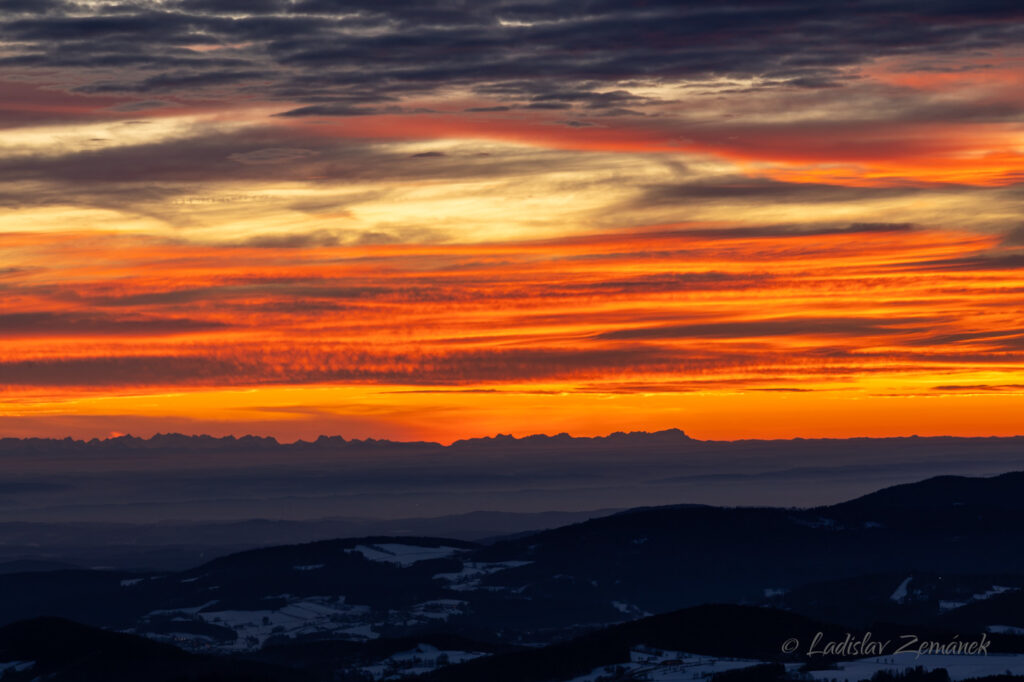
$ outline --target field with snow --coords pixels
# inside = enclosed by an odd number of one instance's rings
[[[1018,675],[1024,674],[1024,655],[1004,654],[978,655],[922,655],[918,657],[913,654],[906,653],[897,655],[871,658],[839,663],[836,669],[813,671],[809,673],[815,680],[836,680],[840,682],[855,682],[868,679],[877,672],[884,670],[898,672],[919,666],[927,670],[946,669],[952,681],[956,682],[972,678],[1003,674],[1007,672]]]
[[[719,658],[679,652],[674,652],[644,647],[635,649],[630,652],[630,662],[598,668],[585,675],[574,678],[569,682],[595,682],[620,675],[633,679],[657,680],[663,682],[691,681],[706,678],[716,673],[745,668],[763,663],[763,661],[733,658]]]

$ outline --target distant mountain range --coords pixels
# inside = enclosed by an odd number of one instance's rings
[[[138,451],[179,453],[190,452],[245,452],[278,451],[282,452],[356,450],[388,450],[397,449],[431,451],[438,450],[490,449],[581,448],[589,451],[602,448],[640,447],[651,448],[682,445],[727,447],[731,445],[750,444],[793,443],[798,446],[807,444],[824,443],[841,447],[845,444],[853,444],[863,449],[868,444],[915,444],[919,447],[954,445],[960,443],[1024,446],[1024,436],[971,438],[946,436],[934,437],[833,438],[811,439],[805,438],[770,440],[711,441],[694,439],[677,427],[658,431],[613,432],[606,436],[573,436],[565,432],[553,435],[537,434],[519,437],[507,434],[460,439],[446,445],[431,441],[397,441],[385,439],[347,439],[338,435],[322,435],[311,441],[280,442],[274,437],[253,435],[233,436],[188,435],[179,433],[156,434],[149,438],[126,435],[84,440],[71,438],[0,438],[0,456],[10,453],[104,452],[109,453]]]
[[[482,448],[585,447],[667,444],[672,445],[694,441],[678,428],[654,432],[616,432],[604,437],[574,437],[566,433],[551,436],[540,434],[519,438],[504,434],[491,437],[474,438],[458,440],[447,446],[427,441],[394,441],[369,438],[347,440],[340,436],[321,436],[312,441],[299,440],[291,443],[280,443],[276,438],[251,435],[217,437],[206,435],[186,435],[178,433],[157,434],[148,439],[127,435],[91,440],[34,438],[0,438],[0,456],[6,453],[109,452],[146,451],[155,452],[217,452],[234,451],[255,452],[269,450],[289,452],[312,450],[371,450],[392,449],[421,450]]]
[[[165,434],[146,439],[129,436],[99,440],[0,439],[0,491],[5,497],[0,523],[146,525],[137,536],[112,541],[153,547],[152,538],[171,525],[211,524],[199,534],[215,534],[217,524],[242,523],[238,533],[261,545],[289,541],[263,521],[321,523],[324,534],[298,529],[297,541],[363,534],[454,534],[477,540],[493,530],[499,534],[553,526],[549,523],[474,529],[472,534],[428,524],[395,529],[391,521],[458,517],[477,512],[535,514],[555,511],[573,513],[686,503],[732,506],[806,507],[831,504],[890,486],[936,475],[987,476],[1021,468],[1024,438],[915,438],[749,441],[722,442],[697,440],[676,429],[657,432],[615,433],[604,437],[580,438],[565,434],[465,439],[446,446],[435,443],[345,439],[337,436],[287,443],[256,436],[222,438]],[[17,559],[72,560],[59,537],[50,542],[50,528],[36,526],[29,531],[40,545],[37,553],[16,554],[2,549],[19,544],[16,527],[0,525],[0,561]],[[107,545],[110,533],[95,527],[84,528],[79,538],[104,537],[93,544]],[[217,541],[206,556],[234,551],[245,545]],[[173,549],[187,545],[173,539],[166,545]]]
[[[696,505],[638,508],[552,529],[481,543],[449,538],[372,536],[257,549],[222,557],[186,570],[149,572],[70,570],[44,565],[0,575],[0,623],[13,623],[46,616],[139,635],[204,656],[214,655],[290,669],[319,680],[343,670],[348,679],[428,673],[440,680],[556,680],[588,675],[601,667],[643,669],[630,652],[637,646],[662,651],[659,666],[685,655],[750,659],[776,677],[800,660],[776,655],[786,633],[861,631],[933,633],[934,637],[991,637],[997,652],[1024,653],[1024,471],[987,478],[941,477],[889,488],[839,504],[814,508],[727,508]],[[699,664],[714,672],[726,664],[707,660]],[[713,635],[732,628],[735,637]]]

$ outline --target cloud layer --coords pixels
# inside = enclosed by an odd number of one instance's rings
[[[741,2],[718,6],[672,2],[347,2],[334,0],[31,2],[7,1],[0,20],[0,407],[28,433],[46,416],[102,430],[118,418],[158,422],[211,416],[222,424],[250,424],[260,409],[277,420],[308,419],[311,430],[338,413],[389,435],[462,436],[466,429],[438,426],[438,416],[469,409],[480,424],[527,423],[536,406],[587,429],[620,417],[636,428],[676,425],[682,411],[716,424],[715,437],[749,432],[731,415],[754,409],[750,423],[771,429],[783,394],[799,407],[791,422],[842,431],[843,406],[872,405],[857,428],[880,434],[951,424],[952,404],[984,406],[984,429],[1005,433],[1019,404],[1024,332],[1019,321],[1022,251],[1024,9],[1007,3],[883,1],[837,5],[807,2]],[[903,428],[884,409],[906,399]],[[645,423],[643,395],[662,401]],[[714,396],[713,413],[704,413],[696,396]],[[827,396],[836,403],[800,401],[801,394]],[[191,409],[175,402],[180,391],[193,395]],[[125,405],[135,395],[156,402]]]

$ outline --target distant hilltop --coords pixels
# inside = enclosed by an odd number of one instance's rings
[[[509,435],[501,434],[491,437],[464,439],[453,442],[450,447],[457,448],[498,445],[507,446],[551,446],[596,445],[600,444],[611,445],[624,445],[636,442],[667,444],[695,441],[678,428],[652,432],[642,431],[627,432],[617,431],[607,436],[587,437],[575,437],[563,432],[552,436],[539,434],[519,438]]]

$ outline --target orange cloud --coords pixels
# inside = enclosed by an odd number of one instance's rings
[[[0,321],[8,330],[0,355],[5,387],[0,403],[27,418],[41,410],[71,414],[103,396],[188,392],[195,408],[183,416],[201,420],[211,406],[203,397],[231,388],[250,388],[271,398],[283,389],[318,392],[325,386],[348,387],[346,395],[366,395],[391,414],[422,404],[422,393],[395,390],[404,386],[452,391],[444,400],[464,404],[468,390],[489,392],[487,424],[496,422],[506,393],[520,410],[527,395],[560,395],[564,410],[595,410],[595,396],[660,395],[659,402],[692,405],[694,395],[715,395],[722,406],[766,405],[784,392],[820,393],[836,404],[909,395],[932,398],[949,385],[1009,385],[1024,367],[1024,334],[1012,312],[1024,282],[1018,266],[986,256],[997,240],[981,235],[881,225],[846,229],[734,228],[677,225],[609,235],[490,245],[329,247],[287,250],[150,245],[131,237],[113,236],[81,249],[53,249],[47,266],[11,271],[2,283],[11,303]],[[48,252],[54,236],[12,237],[26,251]],[[154,418],[167,400],[157,399],[140,417]],[[881,420],[864,433],[891,433],[889,421]],[[119,244],[116,259],[103,261],[113,244]],[[463,435],[464,427],[453,422],[451,436]],[[397,415],[403,434],[413,427]],[[735,434],[751,435],[752,423]],[[1017,406],[1004,395],[999,404]]]

